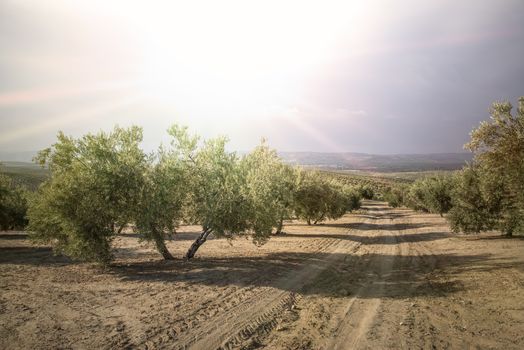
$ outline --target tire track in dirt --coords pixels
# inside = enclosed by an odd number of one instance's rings
[[[386,231],[380,230],[365,233],[367,237],[372,239],[377,237],[373,244],[366,245],[363,250],[362,255],[353,257],[349,262],[350,266],[354,260],[364,261],[361,266],[355,265],[351,266],[365,277],[363,284],[356,292],[354,297],[350,298],[346,303],[336,329],[334,331],[330,340],[325,347],[327,349],[351,349],[358,348],[361,340],[369,331],[381,304],[381,299],[375,295],[382,295],[386,286],[386,279],[390,274],[395,263],[394,258],[400,253],[400,249],[396,235]],[[373,224],[379,226],[382,222],[387,220],[391,222],[393,219],[383,216],[387,215],[388,211],[380,210],[374,215]],[[384,258],[391,255],[392,259]],[[365,258],[367,255],[369,259]]]
[[[295,321],[295,326],[289,324],[293,334],[284,336],[290,341],[287,346],[298,348],[347,349],[365,347],[369,345],[369,339],[374,337],[384,321],[384,296],[392,292],[388,289],[390,283],[395,283],[398,265],[404,262],[397,257],[406,255],[406,248],[399,241],[400,230],[405,230],[410,227],[403,215],[383,205],[376,206],[372,204],[368,211],[368,215],[357,216],[369,219],[355,224],[351,224],[351,240],[359,241],[363,243],[357,250],[348,253],[347,257],[332,269],[341,272],[337,280],[332,280],[333,285],[347,286],[348,281],[352,281],[353,287],[348,287],[353,297],[349,298],[344,297],[344,290],[339,291],[338,295],[343,298],[331,299],[321,295],[309,297],[305,307],[311,309],[318,305],[322,305],[330,310],[331,317],[323,318],[325,330],[317,334],[316,338],[308,338],[308,328],[318,324],[318,318],[322,316],[317,313],[305,311],[301,313],[299,319]],[[268,345],[276,345],[282,343],[278,334],[273,333]],[[319,283],[326,279],[330,280],[330,276],[320,277]],[[399,230],[391,230],[396,227],[402,228]],[[305,335],[306,339],[302,340]]]
[[[416,244],[404,239],[401,230],[390,230],[394,226],[402,227],[411,225],[411,220],[395,212],[386,206],[379,206],[370,211],[370,215],[366,216],[363,221],[352,225],[351,234],[360,233],[361,238],[336,242],[324,243],[328,245],[335,245],[332,256],[344,256],[344,258],[337,257],[325,262],[313,275],[306,267],[302,273],[309,275],[306,281],[299,273],[296,279],[286,280],[289,286],[306,286],[330,267],[336,269],[350,269],[363,278],[359,281],[362,287],[352,291],[355,296],[349,299],[333,319],[330,336],[323,348],[328,349],[344,349],[358,348],[366,345],[366,335],[374,328],[380,327],[381,320],[377,318],[383,302],[382,296],[387,294],[388,282],[394,281],[395,275],[394,268],[403,261],[399,257],[408,256]],[[295,303],[300,302],[301,294],[290,295],[279,288],[276,294],[258,295],[261,300],[249,308],[241,311],[247,314],[253,314],[248,323],[243,315],[238,322],[225,319],[214,334],[210,333],[199,341],[192,342],[189,348],[208,349],[219,347],[227,349],[242,348],[255,337],[262,340],[272,333],[277,323],[277,317]],[[408,263],[415,268],[421,264],[434,264],[433,259],[427,257],[428,253],[419,253]],[[305,312],[302,316],[313,318],[316,316]],[[239,315],[235,312],[231,318],[233,319]],[[382,230],[381,225],[388,228]],[[283,290],[289,289],[282,285]],[[300,322],[307,323],[307,319]]]
[[[303,277],[291,277],[294,276],[313,275],[312,271],[318,269],[317,265],[325,263],[315,260],[310,265],[308,261],[301,262],[304,267],[298,271],[290,271],[272,287],[258,286],[268,277],[263,274],[254,274],[252,279],[246,282],[246,286],[238,288],[231,293],[223,292],[219,298],[203,302],[197,309],[189,310],[176,319],[166,319],[167,323],[160,323],[156,319],[140,320],[140,322],[157,326],[149,329],[146,338],[132,342],[136,347],[148,349],[165,347],[178,349],[197,348],[217,348],[223,345],[229,347],[242,342],[253,334],[268,331],[275,326],[274,317],[294,304],[302,296],[287,290],[295,290],[301,279],[308,281]],[[306,246],[311,247],[310,254],[320,253],[327,254],[338,249],[341,240],[333,238],[317,238],[307,242]],[[181,322],[188,325],[182,329],[173,329],[174,325]],[[220,310],[217,314],[209,315],[208,310]],[[224,325],[234,324],[235,326],[224,329]],[[291,279],[295,282],[285,282]]]
[[[275,283],[275,287],[266,287],[258,294],[248,299],[231,309],[223,312],[216,317],[204,323],[197,330],[193,329],[190,334],[180,338],[177,343],[177,349],[212,349],[221,348],[228,349],[237,347],[250,338],[253,334],[261,332],[266,333],[271,331],[276,325],[275,318],[298,301],[302,297],[297,291],[304,285],[313,280],[316,276],[342,256],[342,254],[358,244],[354,242],[341,241],[336,239],[326,239],[319,252],[331,253],[327,259],[320,261],[316,261],[311,264],[306,264],[298,271],[292,271],[286,276]]]
[[[398,252],[397,263],[393,265],[395,270],[392,280],[393,284],[403,281],[401,290],[390,290],[384,294],[395,298],[383,303],[385,309],[388,313],[386,324],[376,326],[382,329],[382,336],[387,338],[395,344],[403,348],[409,348],[413,346],[409,340],[413,338],[424,339],[425,345],[429,348],[435,348],[435,343],[431,341],[427,342],[432,326],[425,324],[423,333],[415,336],[411,331],[415,323],[415,315],[420,313],[419,305],[413,299],[421,290],[426,288],[429,282],[428,277],[438,266],[438,256],[434,252],[435,246],[434,237],[442,237],[442,232],[432,237],[427,236],[428,232],[424,230],[421,216],[412,214],[401,216],[396,214],[397,209],[388,208],[392,220],[405,229],[389,232],[395,236]],[[394,330],[393,334],[383,334],[385,329]],[[429,232],[434,230],[432,225]]]
[[[347,271],[348,267],[354,268],[357,263],[363,264],[361,257],[371,253],[368,248],[367,243],[363,245],[364,240],[354,239],[352,233],[355,231],[371,232],[380,216],[374,215],[367,216],[361,216],[365,220],[358,222],[352,222],[348,224],[346,234],[350,235],[347,240],[342,237],[337,239],[350,243],[337,254],[340,256],[335,259],[325,268],[314,276],[311,277],[310,282],[305,285],[303,291],[308,294],[308,298],[304,300],[305,304],[301,305],[301,300],[297,306],[300,311],[295,315],[296,319],[284,321],[282,330],[288,330],[291,328],[290,332],[280,333],[280,335],[291,335],[297,342],[285,344],[279,341],[271,342],[280,337],[274,332],[270,332],[263,334],[257,334],[255,345],[282,348],[290,347],[304,349],[322,348],[321,344],[314,345],[309,340],[308,331],[308,327],[319,327],[328,331],[332,329],[330,336],[337,333],[336,330],[341,330],[343,323],[339,322],[333,325],[328,315],[323,324],[318,324],[318,308],[328,307],[323,311],[334,316],[340,312],[333,313],[327,310],[332,308],[333,303],[328,295],[326,300],[327,304],[318,300],[314,301],[317,290],[317,283],[324,285],[335,275],[340,271]],[[338,296],[346,295],[347,291],[342,287],[335,294]],[[364,263],[362,270],[367,270],[368,263]],[[366,239],[377,235],[375,233],[370,236],[366,236]],[[343,315],[339,315],[338,320],[342,319]],[[333,281],[335,287],[338,282]],[[344,315],[348,312],[346,307]],[[380,241],[380,236],[375,238]],[[334,289],[326,286],[330,290]],[[326,287],[320,287],[321,290]],[[287,316],[293,318],[293,316]]]
[[[398,339],[402,339],[403,347],[408,348],[414,346],[411,339],[420,339],[424,348],[435,348],[448,347],[450,344],[442,343],[439,339],[437,325],[433,323],[432,317],[427,312],[427,306],[421,309],[419,304],[410,301],[411,307],[407,307],[403,312],[404,318],[403,325],[405,326],[397,335]],[[430,277],[438,267],[439,263],[439,255],[435,254],[428,243],[423,241],[411,241],[408,235],[399,236],[401,242],[405,245],[407,251],[406,255],[411,257],[410,262],[409,276],[411,280],[417,280],[417,274],[425,274],[424,281],[412,287],[431,288],[432,293],[437,293],[439,289],[432,286]],[[410,233],[410,235],[415,235],[420,232]],[[421,301],[424,306],[425,301]]]
[[[287,305],[295,302],[298,296],[290,294],[280,296],[279,300],[275,298],[274,288],[257,286],[262,285],[263,280],[268,278],[263,274],[254,274],[252,279],[246,282],[244,287],[239,287],[230,293],[226,291],[222,293],[220,298],[215,298],[211,300],[204,300],[198,308],[180,314],[178,318],[172,319],[166,324],[160,324],[149,332],[146,340],[135,342],[135,345],[142,348],[151,349],[166,347],[180,349],[185,349],[201,342],[211,342],[207,337],[214,329],[234,320],[244,313],[250,314],[254,304],[255,300],[265,300],[270,296],[277,300],[273,303],[269,303],[265,306],[270,308],[271,314],[285,310]],[[325,253],[335,249],[340,240],[330,238],[319,238],[305,244],[315,248],[310,251],[314,253]],[[264,324],[263,320],[268,318],[268,311],[263,309],[258,312],[263,317],[255,322],[259,328],[268,329],[268,325]],[[248,329],[243,329],[240,333],[243,337],[254,332],[252,324]],[[178,332],[174,332],[173,325],[181,322],[186,326],[182,329],[178,328]],[[141,321],[148,323],[158,323],[153,319]],[[209,315],[210,310],[219,312]],[[228,338],[224,336],[219,338]]]
[[[365,202],[369,212],[349,215],[339,221],[302,230],[301,223],[294,227],[296,237],[284,236],[269,248],[239,250],[224,254],[224,245],[218,245],[206,255],[210,260],[187,265],[155,262],[156,255],[144,255],[131,260],[138,268],[120,269],[111,275],[84,265],[55,263],[37,248],[26,248],[25,240],[2,242],[6,251],[27,249],[23,259],[11,253],[2,268],[4,294],[0,304],[0,321],[4,326],[0,348],[146,348],[151,349],[202,348],[251,349],[263,347],[270,349],[317,349],[350,348],[366,349],[417,348],[489,348],[522,349],[524,322],[522,315],[523,261],[523,241],[502,239],[493,234],[472,238],[452,235],[442,219],[434,215],[416,213],[403,209],[391,209],[378,202]],[[295,275],[304,271],[318,276],[294,280]],[[347,237],[343,237],[344,229],[351,229]],[[137,247],[133,240],[128,246]]]

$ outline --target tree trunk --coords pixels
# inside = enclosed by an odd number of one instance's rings
[[[311,225],[311,220],[309,219],[307,219],[307,224],[310,225]]]
[[[277,227],[276,233],[275,234],[277,235],[282,234],[283,224],[283,218],[282,216]]]
[[[188,250],[185,256],[185,259],[189,260],[189,259],[193,258],[195,254],[201,245],[204,244],[207,239],[207,238],[211,232],[211,230],[207,229],[205,229],[197,238],[192,244],[190,248]]]
[[[113,222],[111,225],[111,231],[117,234],[120,234],[125,226],[125,224],[122,224],[118,229],[117,231],[116,227],[117,229],[117,224]]]
[[[325,216],[325,213],[323,213],[320,218],[314,221],[314,225],[316,225],[318,222],[323,220]]]
[[[161,234],[156,231],[157,230],[152,228],[152,232],[153,234],[156,247],[159,252],[163,257],[166,260],[173,260],[174,258],[169,251]]]

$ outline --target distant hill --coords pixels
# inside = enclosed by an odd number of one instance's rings
[[[0,151],[0,162],[32,162],[33,157],[35,157],[38,152],[39,151],[30,151],[10,152],[6,152]]]
[[[456,170],[461,168],[466,162],[471,161],[472,157],[471,153],[452,153],[418,154],[376,155],[372,154],[344,152],[345,153],[315,152],[278,152],[282,159],[288,163],[311,167],[334,170],[355,170],[385,172],[421,171],[442,170]],[[37,151],[28,151],[26,152],[0,152],[0,162],[31,162],[32,158],[37,154]]]
[[[31,190],[35,190],[49,175],[49,170],[32,163],[24,162],[2,161],[0,163],[0,174],[3,174],[11,178],[16,184],[25,186]]]
[[[359,170],[385,172],[418,171],[441,170],[455,170],[459,169],[468,162],[472,160],[472,153],[448,153],[426,154],[408,154],[386,155],[377,155],[361,153],[336,153],[314,152],[280,152],[279,154],[284,161],[292,164],[296,164],[308,167],[314,167],[326,169],[351,170]]]

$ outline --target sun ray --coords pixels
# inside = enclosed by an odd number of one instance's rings
[[[74,124],[78,124],[89,120],[94,122],[97,119],[104,117],[108,113],[131,105],[138,102],[141,98],[135,95],[113,100],[108,103],[96,105],[90,108],[70,112],[58,115],[51,115],[40,122],[36,122],[31,125],[24,125],[16,129],[11,129],[0,134],[0,144],[7,144],[26,139],[29,137],[43,133],[54,132]]]
[[[73,97],[79,97],[104,92],[112,92],[128,90],[137,84],[132,81],[109,81],[92,84],[69,86],[61,86],[37,88],[6,92],[0,94],[0,107],[30,104],[62,99]]]
[[[343,148],[323,133],[317,128],[310,124],[302,114],[299,108],[293,107],[281,114],[281,117],[285,120],[290,123],[301,131],[308,135],[311,139],[315,140],[321,147],[321,149],[326,150],[333,152],[342,152]]]

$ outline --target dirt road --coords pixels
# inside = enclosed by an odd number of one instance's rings
[[[199,258],[189,263],[181,261],[163,262],[148,244],[138,242],[132,234],[124,234],[115,242],[118,247],[116,265],[104,271],[87,264],[75,264],[64,258],[53,257],[48,247],[30,247],[23,234],[0,233],[0,348],[99,348],[252,349],[264,347],[274,349],[378,349],[405,348],[444,349],[448,348],[519,349],[524,348],[524,239],[502,239],[495,235],[468,237],[451,235],[443,219],[437,216],[387,207],[384,203],[368,201],[359,213],[349,214],[339,220],[311,227],[299,222],[288,223],[285,235],[273,238],[264,247],[255,247],[247,240],[239,239],[230,244],[224,240],[211,240],[198,251]],[[197,228],[189,227],[168,246],[180,258],[195,236]]]

